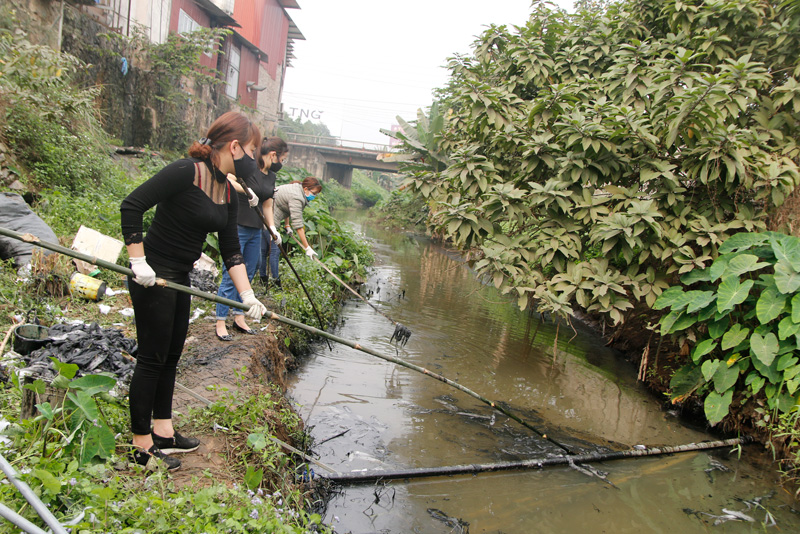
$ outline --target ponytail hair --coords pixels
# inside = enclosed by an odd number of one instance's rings
[[[266,168],[266,156],[271,152],[275,151],[279,159],[289,151],[287,142],[280,137],[274,136],[272,137],[264,137],[261,143],[259,154],[257,158],[260,170]]]
[[[194,142],[189,149],[188,153],[190,157],[206,160],[210,160],[213,165],[219,166],[219,152],[233,140],[237,140],[243,145],[252,142],[257,145],[261,136],[258,127],[246,116],[237,112],[230,111],[225,113],[213,122],[204,138]]]
[[[302,181],[296,180],[289,183],[297,183],[301,184],[303,188],[308,189],[312,191],[316,190],[317,193],[321,192],[322,188],[322,184],[317,178],[312,176],[308,176]]]

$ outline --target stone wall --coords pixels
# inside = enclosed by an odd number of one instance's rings
[[[5,5],[4,9],[9,7],[16,11],[15,15],[22,29],[27,32],[28,39],[31,43],[45,45],[58,50],[59,46],[61,29],[61,16],[63,3],[51,0],[2,0]]]

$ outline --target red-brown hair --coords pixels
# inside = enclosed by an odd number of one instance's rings
[[[318,194],[322,189],[322,184],[316,177],[310,176],[305,178],[302,182],[298,180],[293,181],[289,183],[298,183],[302,184],[302,187],[308,189],[312,191],[316,190]]]
[[[230,111],[217,118],[208,130],[204,139],[193,143],[188,152],[189,156],[201,159],[210,159],[215,166],[219,166],[219,151],[232,141],[237,140],[243,145],[251,142],[257,147],[261,136],[258,127],[246,116],[237,112]]]

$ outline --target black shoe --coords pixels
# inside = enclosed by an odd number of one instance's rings
[[[226,341],[224,342],[232,341],[233,339],[233,337],[229,334],[224,335],[220,335],[220,334],[215,332],[217,338],[221,341]]]
[[[234,322],[233,327],[234,329],[246,334],[255,335],[258,333],[256,330],[250,329],[246,329]]]
[[[261,282],[265,288],[268,286],[269,281],[269,277],[266,275],[259,275],[259,278]]]
[[[154,444],[148,451],[137,447],[132,452],[131,457],[132,461],[137,464],[144,467],[147,471],[157,471],[160,467],[165,467],[167,471],[175,471],[181,467],[181,462],[179,459],[169,456],[163,452]]]
[[[282,287],[280,279],[272,279],[272,283],[271,281],[272,286],[278,289],[282,289]]]
[[[180,435],[177,431],[172,438],[164,438],[152,432],[152,438],[155,446],[164,454],[171,454],[191,452],[199,448],[200,442],[197,438],[187,437]]]

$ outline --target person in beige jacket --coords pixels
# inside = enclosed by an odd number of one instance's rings
[[[273,200],[274,220],[284,222],[285,231],[289,235],[296,231],[299,240],[307,256],[312,258],[318,255],[310,246],[305,235],[303,213],[303,209],[322,191],[322,185],[316,177],[306,177],[302,182],[296,181],[282,185],[276,188]],[[270,269],[275,285],[280,288],[280,277],[278,267],[280,253],[277,247],[272,247],[269,254],[270,258]]]

